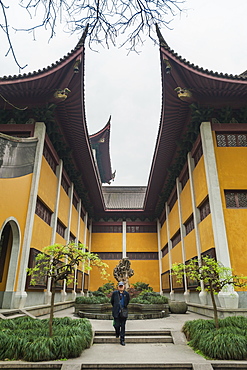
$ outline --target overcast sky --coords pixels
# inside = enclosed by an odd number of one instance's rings
[[[139,48],[140,54],[133,53],[128,55],[125,49],[112,48],[108,49],[99,48],[97,53],[87,49],[86,54],[85,89],[86,113],[88,130],[91,135],[100,130],[112,115],[111,126],[110,148],[112,171],[116,170],[116,178],[112,185],[147,185],[160,119],[161,107],[161,77],[159,53],[159,47],[148,39],[145,44]],[[247,69],[247,24],[246,20],[247,8],[247,0],[187,0],[183,5],[187,10],[174,18],[171,24],[172,30],[161,29],[163,36],[170,47],[188,61],[206,69],[232,74],[239,74]],[[30,34],[17,33],[12,37],[20,65],[28,64],[27,68],[22,73],[37,70],[48,66],[62,57],[75,47],[78,40],[79,35],[70,36],[61,31],[57,32],[57,36],[48,43],[48,33],[41,31],[36,34],[36,42]],[[3,34],[0,33],[1,46],[0,51],[0,76],[19,74],[18,68],[14,63],[11,56],[4,56],[7,49]],[[22,18],[18,11],[14,16],[17,22]],[[14,4],[18,0],[12,0]]]

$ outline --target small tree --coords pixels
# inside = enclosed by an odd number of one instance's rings
[[[108,275],[106,271],[108,265],[101,260],[96,254],[85,251],[84,246],[81,244],[70,243],[65,245],[57,244],[45,247],[41,253],[36,256],[36,264],[34,268],[28,268],[28,273],[31,277],[31,284],[35,285],[38,278],[43,277],[51,278],[51,304],[49,326],[49,335],[52,336],[52,326],[54,311],[54,306],[56,287],[56,282],[66,280],[68,283],[73,281],[73,274],[76,267],[80,264],[82,264],[84,271],[90,270],[92,265],[101,268],[101,276],[106,279]]]
[[[215,299],[215,295],[219,293],[222,289],[230,286],[241,287],[247,287],[247,277],[239,276],[233,274],[232,269],[224,266],[219,262],[214,259],[207,256],[203,256],[200,264],[198,259],[194,259],[190,260],[187,264],[180,263],[176,263],[172,265],[172,274],[176,276],[178,282],[182,282],[185,273],[189,279],[203,282],[205,290],[209,292],[212,300],[213,309],[214,313],[214,317],[215,325],[217,329],[219,328],[218,313],[216,304]],[[201,290],[201,286],[198,286],[197,290]]]

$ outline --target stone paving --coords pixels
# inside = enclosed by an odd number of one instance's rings
[[[247,361],[210,361],[197,354],[187,345],[186,340],[181,331],[181,329],[185,321],[197,319],[208,319],[207,317],[189,312],[185,314],[172,314],[168,317],[159,319],[141,320],[128,320],[126,326],[127,331],[155,331],[167,329],[171,331],[174,343],[129,343],[126,337],[126,346],[121,346],[117,341],[114,343],[101,343],[93,344],[90,348],[83,351],[80,357],[63,362],[57,361],[44,362],[41,364],[50,366],[62,364],[61,370],[78,370],[85,368],[105,369],[104,365],[108,364],[109,368],[113,368],[117,369],[124,368],[131,368],[131,364],[136,364],[140,369],[151,368],[156,365],[164,365],[166,369],[173,369],[176,364],[191,366],[186,368],[197,370],[213,370],[217,364],[224,364],[229,369],[235,370],[240,368],[247,369]],[[94,331],[112,331],[112,335],[114,335],[112,320],[96,320],[90,319]],[[74,315],[74,307],[54,313],[56,317],[62,317],[67,316],[76,319],[79,318]],[[21,369],[27,363],[18,361],[12,361],[7,363],[17,366],[14,369]],[[12,367],[6,367],[6,362],[0,361],[0,369]],[[39,318],[48,318],[47,314]],[[28,369],[34,364],[29,363]],[[35,370],[39,368],[37,363]],[[177,370],[183,367],[176,367]]]

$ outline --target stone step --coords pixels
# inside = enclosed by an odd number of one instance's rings
[[[140,330],[136,331],[130,330],[131,331],[126,331],[125,335],[125,339],[126,343],[173,343],[173,339],[169,330],[148,331]],[[103,331],[96,331],[94,334],[94,339],[93,343],[97,344],[104,343],[117,343],[119,342],[119,338],[115,338],[115,332],[113,331],[105,331],[101,330]]]
[[[125,342],[128,343],[173,343],[172,337],[168,336],[140,336],[134,335],[136,336],[126,336],[125,338]],[[95,344],[110,343],[119,343],[119,338],[112,337],[106,336],[101,336],[97,337],[97,335],[94,339],[93,343]]]
[[[153,331],[149,330],[129,330],[124,334],[127,336],[135,336],[135,335],[139,336],[143,336],[147,335],[150,336],[163,335],[167,335],[171,336],[171,331],[169,330],[157,330]],[[105,330],[99,330],[95,332],[95,336],[115,336],[115,331]]]
[[[17,313],[15,314],[4,316],[5,319],[12,319],[21,317],[25,317],[26,315],[25,314]]]
[[[167,364],[161,363],[156,363],[158,364],[153,363],[135,364],[127,364],[123,363],[119,364],[115,363],[117,364],[81,364],[80,370],[85,370],[108,370],[112,369],[117,370],[115,369],[128,370],[156,370],[160,369],[165,370],[193,370],[193,365],[190,363],[180,363],[175,364],[171,363],[172,364],[166,363]]]

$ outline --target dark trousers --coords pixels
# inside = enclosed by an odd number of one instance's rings
[[[125,334],[125,328],[126,320],[128,319],[119,317],[118,318],[114,318],[114,326],[116,333],[117,336],[120,336],[120,340],[124,340]]]

